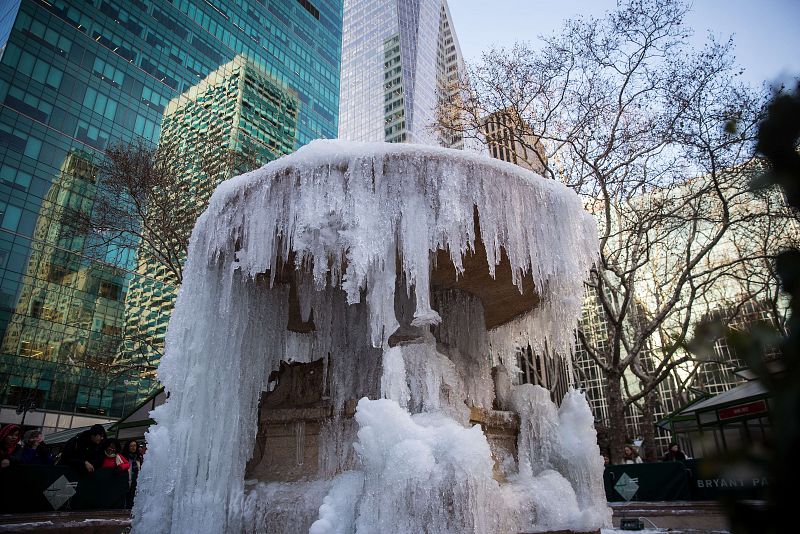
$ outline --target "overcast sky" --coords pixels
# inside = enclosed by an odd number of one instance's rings
[[[800,75],[800,0],[693,0],[693,10],[686,21],[695,31],[694,42],[701,46],[709,31],[722,40],[732,35],[736,46],[735,53],[739,64],[745,68],[745,79],[755,85],[778,80],[784,81]],[[599,16],[616,5],[615,0],[449,0],[453,21],[464,56],[468,62],[478,60],[482,51],[493,45],[509,46],[518,41],[536,41],[539,35],[551,33],[559,28],[564,20],[579,15]]]

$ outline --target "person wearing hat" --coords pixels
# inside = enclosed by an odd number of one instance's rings
[[[20,447],[19,443],[21,426],[14,424],[8,424],[0,430],[0,468],[6,468],[12,463],[16,463],[16,453]]]
[[[680,450],[680,446],[676,443],[672,442],[674,443],[670,443],[667,451],[662,459],[663,462],[668,462],[683,461],[687,460],[687,456]]]
[[[77,470],[89,473],[93,473],[103,462],[103,452],[100,448],[100,444],[106,439],[106,432],[102,425],[96,424],[87,430],[70,439],[65,445],[61,455],[60,464],[70,466]]]

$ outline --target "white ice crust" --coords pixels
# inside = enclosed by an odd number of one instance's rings
[[[497,483],[489,443],[479,426],[469,427],[469,405],[491,408],[495,395],[489,369],[527,342],[536,350],[571,351],[582,299],[582,282],[597,254],[596,228],[577,196],[562,185],[506,163],[458,151],[422,146],[315,141],[292,154],[220,185],[192,235],[183,284],[170,323],[159,378],[171,396],[151,414],[157,423],[148,431],[148,457],[140,475],[134,514],[135,532],[294,532],[300,524],[314,533],[449,532],[501,533],[544,528],[597,528],[610,523],[602,487],[602,467],[589,409],[581,393],[569,392],[559,409],[534,386],[510,386],[506,400],[520,415],[519,464],[506,458],[508,483]],[[245,489],[244,472],[254,444],[259,397],[281,361],[308,362],[320,358],[337,361],[327,385],[336,420],[322,429],[318,480],[288,484],[261,484]],[[475,247],[475,212],[492,274],[504,251],[512,266],[513,280],[520,288],[525,275],[530,273],[541,300],[537,309],[487,333],[481,305],[477,299],[459,292],[431,292],[432,259],[436,250],[446,250],[459,273],[464,255]],[[313,319],[315,331],[306,335],[287,331],[289,287],[276,281],[278,270],[293,257],[297,271],[296,290],[303,320]],[[407,323],[425,333],[411,344],[389,347],[389,337],[402,325],[397,303],[405,299],[410,309]],[[342,419],[344,404],[355,392],[370,397],[360,399],[354,421]]]
[[[345,290],[349,303],[360,302],[365,289],[370,307],[370,322],[373,345],[378,346],[396,329],[393,307],[396,256],[401,259],[402,272],[416,291],[416,324],[436,324],[440,318],[430,305],[431,253],[439,249],[448,251],[457,271],[463,271],[462,256],[475,245],[474,210],[479,214],[480,230],[492,275],[504,249],[512,265],[514,282],[521,286],[523,273],[531,273],[543,302],[537,311],[494,333],[500,345],[516,347],[523,340],[539,345],[547,341],[551,350],[567,351],[573,344],[571,325],[582,304],[582,283],[598,252],[595,219],[583,209],[579,197],[561,183],[544,179],[513,164],[461,151],[418,145],[318,140],[260,169],[222,183],[214,193],[208,209],[199,222],[194,254],[211,261],[236,255],[232,267],[251,277],[268,270],[274,275],[277,265],[288,260],[290,250],[296,252],[295,265],[313,265],[314,281],[318,288],[329,282]]]

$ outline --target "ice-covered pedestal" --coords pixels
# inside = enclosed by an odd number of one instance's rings
[[[588,405],[581,394],[570,390],[558,409],[542,387],[513,384],[515,350],[530,343],[534,350],[570,352],[582,300],[582,282],[597,252],[594,222],[571,191],[515,166],[458,151],[418,146],[317,141],[288,156],[220,185],[193,232],[184,281],[169,328],[159,376],[171,397],[152,414],[157,423],[148,433],[148,459],[140,476],[133,523],[136,532],[355,532],[506,533],[555,530],[595,530],[611,521],[602,486],[602,466]]]

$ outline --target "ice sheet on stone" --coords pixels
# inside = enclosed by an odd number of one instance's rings
[[[498,484],[492,477],[492,458],[486,438],[478,427],[467,428],[440,414],[410,414],[393,401],[386,399],[371,401],[363,398],[359,403],[355,418],[360,426],[356,446],[364,474],[364,486],[354,526],[347,532],[393,532],[402,533],[433,532],[437,533],[506,532],[498,507]]]
[[[558,462],[559,469],[575,489],[578,503],[583,514],[582,521],[588,527],[592,526],[610,524],[611,518],[611,511],[607,504],[603,480],[604,464],[599,452],[593,414],[583,393],[570,389],[562,400],[558,413],[559,424],[557,445],[560,458]]]
[[[479,426],[466,427],[441,413],[420,413],[412,415],[389,398],[372,401],[365,398],[358,403],[356,418],[359,428],[355,446],[359,456],[359,469],[334,482],[320,509],[319,518],[310,531],[316,534],[339,532],[361,534],[376,532],[456,534],[467,533],[491,533],[506,534],[547,530],[591,530],[610,523],[610,513],[601,490],[598,500],[582,491],[591,481],[574,481],[570,471],[573,459],[595,458],[602,462],[596,442],[581,442],[584,421],[577,422],[575,413],[582,413],[584,400],[580,394],[573,392],[574,397],[561,418],[554,405],[547,412],[554,430],[541,436],[549,441],[547,460],[536,461],[539,470],[522,469],[501,486],[493,477],[493,460],[486,437]],[[581,426],[567,452],[556,449],[565,442],[562,434],[575,430]],[[585,476],[602,483],[602,474],[584,472]],[[542,408],[545,399],[537,396],[535,407]],[[541,449],[524,452],[529,455],[541,455]]]
[[[316,480],[288,483],[279,482],[250,484],[241,502],[241,532],[248,534],[294,534],[298,532],[307,532],[317,518],[321,504],[335,482],[328,480]]]
[[[348,534],[352,533],[360,497],[363,493],[364,483],[364,476],[362,472],[356,471],[350,471],[340,475],[333,480],[330,492],[324,497],[323,502],[319,509],[319,517],[310,527],[309,534]]]
[[[411,395],[408,385],[403,352],[400,347],[393,347],[384,351],[381,387],[382,397],[396,401],[403,409],[407,408]]]
[[[611,510],[607,505],[603,483],[603,463],[597,443],[593,417],[584,395],[571,388],[565,396],[559,410],[550,398],[550,392],[538,385],[523,384],[512,388],[511,405],[520,417],[520,429],[518,439],[519,474],[513,479],[510,490],[525,494],[561,494],[562,508],[548,506],[548,496],[536,497],[531,504],[535,522],[554,528],[564,520],[565,528],[588,530],[611,524]],[[543,492],[542,487],[551,489]]]

